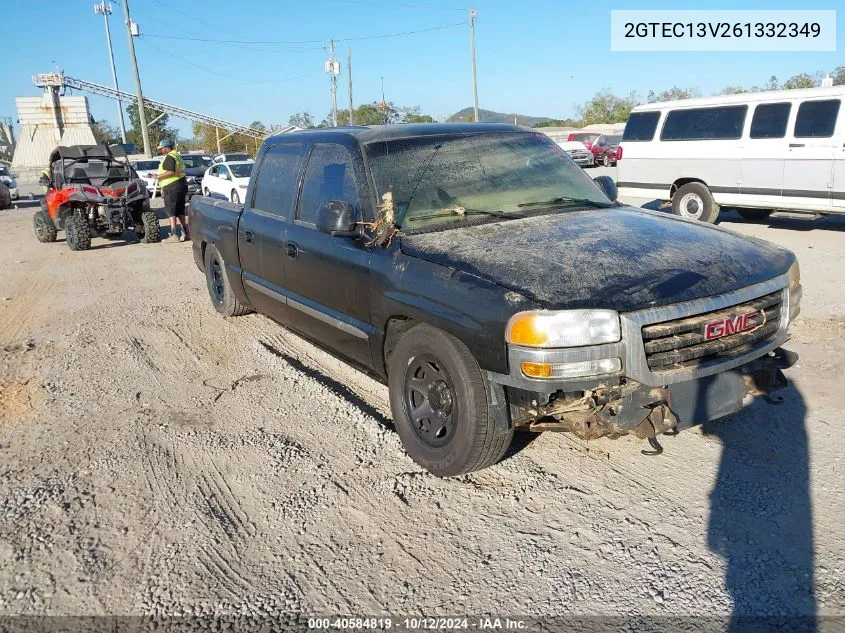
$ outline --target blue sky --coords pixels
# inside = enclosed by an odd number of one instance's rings
[[[325,0],[319,2],[202,0],[131,0],[130,8],[144,35],[135,41],[145,95],[155,99],[237,122],[286,123],[291,113],[307,110],[319,121],[330,111],[329,77],[323,72],[328,40],[421,30],[467,21],[467,4],[461,0]],[[845,63],[845,8],[837,14],[837,53],[626,53],[609,51],[610,9],[679,9],[678,2],[557,2],[546,0],[476,0],[479,99],[481,108],[563,118],[575,114],[576,107],[604,87],[623,95],[635,90],[643,100],[650,89],[661,90],[672,86],[697,87],[705,95],[729,85],[760,85],[774,73],[781,81],[798,72],[828,71]],[[339,107],[346,106],[346,48],[352,46],[355,104],[380,99],[380,77],[384,77],[386,98],[402,105],[416,105],[439,119],[472,104],[468,25],[461,25],[402,37],[340,41],[337,48],[342,67],[338,93]],[[111,86],[102,16],[93,15],[93,0],[43,0],[4,3],[4,43],[0,60],[0,116],[16,117],[13,97],[40,93],[31,83],[31,74],[62,68],[68,75]],[[840,2],[748,1],[685,3],[682,8],[733,9],[836,9]],[[110,21],[120,87],[134,92],[121,4],[116,4]],[[93,116],[116,124],[115,102],[88,94]],[[313,41],[302,44],[228,44],[171,39],[159,36],[216,40]],[[185,120],[171,120],[184,133],[191,128]]]

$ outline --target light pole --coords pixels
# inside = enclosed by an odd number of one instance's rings
[[[111,69],[113,78],[113,82],[115,90],[119,90],[113,53],[110,34],[109,16],[112,14],[111,2],[107,3],[106,0],[102,0],[99,4],[94,5],[94,13],[102,16],[103,14]],[[126,145],[126,133],[123,109],[121,101],[118,99],[117,104],[122,142]]]
[[[144,102],[139,71],[136,58],[133,37],[133,25],[131,20],[129,11],[128,0],[123,0],[124,15],[127,32],[130,55],[130,59],[133,67],[136,89],[139,119],[144,146],[144,152],[147,157],[152,156],[149,135],[149,131],[147,126]]]
[[[474,8],[470,8],[469,11],[470,37],[472,64],[472,74],[474,106],[474,122],[478,123],[479,119],[478,93],[477,89],[476,66],[475,39],[475,20],[477,13]]]

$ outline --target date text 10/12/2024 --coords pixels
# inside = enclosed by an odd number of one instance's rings
[[[376,618],[356,617],[308,618],[308,628],[312,630],[388,630],[409,631],[432,630],[512,630],[516,631],[528,629],[527,624],[524,620],[507,618],[489,617],[478,617],[474,618],[460,617],[406,617],[400,618],[380,617]]]

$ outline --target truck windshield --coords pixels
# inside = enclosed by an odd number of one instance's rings
[[[411,229],[442,223],[457,224],[465,221],[468,215],[501,219],[503,213],[516,217],[577,205],[609,206],[610,202],[593,181],[551,140],[542,133],[512,133],[429,136],[374,142],[366,146],[366,153],[380,200],[387,191],[391,191],[397,224]]]

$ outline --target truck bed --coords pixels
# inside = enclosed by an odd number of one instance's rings
[[[239,267],[240,263],[237,246],[237,234],[238,226],[244,205],[233,203],[227,200],[214,197],[194,196],[190,202],[188,214],[192,241],[196,250],[197,246],[203,243],[210,243],[216,245],[224,260],[229,264]],[[199,256],[197,263],[201,270],[204,267]]]

